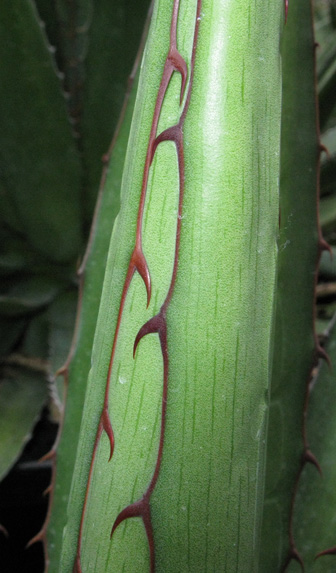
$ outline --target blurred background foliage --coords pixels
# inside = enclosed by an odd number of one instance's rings
[[[0,181],[0,330],[0,477],[0,535],[2,571],[43,572],[43,549],[39,542],[25,550],[26,543],[41,529],[46,514],[48,499],[43,494],[51,479],[51,460],[38,461],[53,445],[62,413],[63,379],[54,375],[66,361],[73,336],[80,279],[77,272],[84,256],[104,162],[108,160],[110,143],[118,121],[149,5],[149,0],[2,0],[0,7]],[[333,250],[333,258],[325,251],[322,256],[317,294],[317,328],[322,341],[329,340],[336,333],[329,326],[336,309],[336,0],[315,0],[318,86],[322,142],[327,150],[322,154],[320,185],[321,198],[320,217],[323,234]],[[98,246],[99,256],[90,258],[91,272],[98,284],[102,279],[109,235],[118,209],[118,186],[114,185],[114,197],[105,197],[98,213],[105,221],[104,236]],[[90,290],[85,303],[91,310],[91,338],[100,297]],[[124,153],[117,149],[109,165],[121,176]]]

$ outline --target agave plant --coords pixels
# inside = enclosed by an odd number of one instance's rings
[[[261,0],[156,0],[149,16],[113,142],[108,153],[88,246],[79,271],[79,296],[75,332],[70,346],[74,311],[76,258],[80,255],[98,184],[100,157],[106,149],[122,100],[115,87],[126,78],[148,7],[147,3],[109,2],[29,2],[4,2],[2,24],[3,49],[9,63],[2,100],[6,102],[1,160],[4,203],[3,227],[8,247],[4,255],[3,326],[9,330],[8,312],[15,316],[3,355],[8,379],[0,389],[9,388],[23,411],[25,402],[19,379],[43,389],[28,406],[14,449],[5,441],[12,458],[6,459],[5,470],[18,454],[24,435],[44,399],[43,377],[48,373],[54,401],[67,401],[55,443],[43,459],[52,466],[47,515],[39,532],[30,540],[30,547],[43,546],[46,571],[143,571],[335,571],[334,494],[334,425],[332,411],[334,396],[332,373],[319,359],[334,360],[333,282],[336,272],[329,252],[335,240],[335,5],[321,2],[316,5],[316,42],[313,29],[313,11],[310,1],[266,3]],[[116,19],[133,17],[132,43]],[[22,92],[30,95],[29,113],[22,105]],[[319,260],[325,283],[316,285]],[[25,183],[33,194],[35,203],[22,190]],[[55,54],[47,47],[46,38],[57,48]],[[117,61],[127,52],[129,65]],[[19,132],[23,143],[15,157]],[[36,169],[28,169],[32,157],[36,158]],[[321,304],[316,314],[316,293]],[[56,378],[51,375],[64,363]]]

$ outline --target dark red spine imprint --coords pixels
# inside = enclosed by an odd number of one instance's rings
[[[163,362],[163,386],[160,437],[157,459],[152,479],[142,498],[123,509],[116,518],[111,531],[111,537],[120,523],[131,517],[141,517],[145,526],[150,552],[150,572],[155,573],[155,563],[154,540],[150,509],[150,498],[158,479],[162,457],[164,441],[166,410],[168,390],[169,359],[168,354],[166,312],[172,296],[176,279],[178,264],[184,190],[184,176],[183,126],[190,102],[202,1],[198,0],[196,14],[188,90],[183,109],[178,123],[157,135],[157,129],[163,102],[169,83],[174,71],[181,73],[181,83],[180,104],[183,100],[188,74],[187,65],[177,48],[177,24],[180,0],[174,0],[170,33],[170,44],[157,96],[149,138],[144,168],[137,219],[135,245],[130,260],[122,292],[107,377],[104,401],[94,444],[80,524],[76,556],[73,571],[77,573],[81,573],[81,547],[84,521],[96,454],[103,430],[107,434],[110,444],[110,461],[113,455],[114,445],[114,436],[108,410],[110,383],[116,348],[126,298],[135,270],[139,273],[145,285],[147,293],[147,308],[151,297],[151,278],[142,247],[142,227],[149,172],[157,147],[161,142],[172,141],[176,147],[179,175],[179,197],[174,262],[171,280],[167,295],[159,312],[142,326],[135,339],[133,352],[134,356],[141,339],[148,334],[156,333],[159,337]]]

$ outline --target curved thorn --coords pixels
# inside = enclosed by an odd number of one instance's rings
[[[29,540],[25,547],[25,549],[27,549],[31,547],[33,545],[38,542],[43,542],[45,534],[43,527],[36,535]]]
[[[175,47],[171,47],[168,56],[168,60],[171,64],[174,69],[180,73],[182,77],[180,97],[180,106],[184,96],[187,78],[187,65],[184,59]]]
[[[152,145],[151,152],[150,160],[150,164],[152,163],[156,150],[158,146],[161,142],[168,141],[173,141],[179,149],[182,144],[182,130],[179,124],[170,127],[160,133],[155,139]]]
[[[331,261],[333,257],[333,254],[331,246],[322,236],[319,241],[319,247],[321,251],[327,251],[330,253]]]
[[[285,23],[287,23],[288,14],[288,10],[289,0],[284,0],[285,6]]]
[[[112,458],[114,449],[114,435],[107,408],[106,409],[105,405],[101,416],[101,422],[102,426],[108,437],[110,445],[110,451],[109,462]]]
[[[325,145],[320,142],[319,147],[320,153],[324,152],[327,156],[329,159],[330,157],[330,153],[328,149]]]
[[[326,361],[330,369],[332,368],[331,361],[329,356],[322,346],[318,344],[317,347],[317,353],[318,357]]]
[[[291,550],[290,560],[291,559],[293,559],[298,562],[301,567],[302,573],[304,573],[304,564],[302,559],[299,553],[295,547],[294,546]]]
[[[291,547],[283,567],[282,572],[286,572],[288,567],[293,559],[298,562],[301,567],[302,573],[304,573],[304,564],[302,559],[300,555],[295,547]]]
[[[331,548],[330,548],[323,551],[319,553],[315,556],[314,560],[318,559],[320,557],[327,555],[336,555],[336,546]]]
[[[141,327],[136,336],[133,348],[133,356],[134,358],[139,343],[142,338],[148,334],[155,333],[160,334],[160,331],[164,325],[164,319],[160,313],[149,319],[142,327]]]
[[[310,463],[315,466],[319,473],[322,478],[323,475],[322,470],[320,465],[313,453],[308,449],[307,449],[304,454],[304,462],[309,463]]]
[[[137,244],[133,252],[132,257],[132,262],[134,266],[143,280],[146,288],[147,296],[147,309],[150,303],[151,295],[151,280],[149,271],[147,263],[144,255],[140,246]]]
[[[40,458],[38,459],[38,463],[40,463],[51,460],[54,460],[56,456],[56,452],[53,446],[49,451]]]
[[[68,368],[67,369],[67,364],[65,364],[59,368],[55,373],[55,378],[59,377],[57,376],[62,376],[66,375]]]
[[[51,483],[43,492],[42,495],[44,497],[50,494],[52,490],[53,486]]]
[[[114,532],[119,525],[124,521],[129,518],[136,517],[142,517],[145,511],[144,503],[143,499],[128,506],[121,511],[116,518],[111,531],[110,538],[112,538]]]
[[[117,527],[124,521],[129,518],[136,517],[141,517],[143,521],[145,528],[149,544],[150,552],[150,572],[154,573],[155,569],[154,541],[153,531],[151,521],[150,508],[148,499],[145,497],[140,500],[131,504],[122,510],[118,515],[112,527],[110,538],[111,539]]]
[[[145,496],[139,501],[137,501],[129,505],[122,510],[117,517],[113,525],[111,531],[110,538],[111,540],[115,531],[120,524],[127,519],[134,517],[141,517],[145,527],[149,545],[150,559],[150,572],[154,573],[155,569],[154,539],[153,530],[151,521],[150,508],[148,500]]]

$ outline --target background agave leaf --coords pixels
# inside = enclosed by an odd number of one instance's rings
[[[13,463],[18,457],[31,434],[32,428],[43,406],[47,402],[48,390],[47,380],[48,366],[47,358],[48,348],[47,342],[48,334],[48,328],[45,312],[39,312],[30,322],[23,335],[21,343],[16,352],[11,354],[1,363],[1,380],[0,384],[1,402],[1,456],[1,472],[2,476],[7,473]]]
[[[78,289],[74,285],[59,294],[49,306],[47,311],[48,323],[48,355],[50,372],[53,375],[65,364],[71,345],[76,314],[78,293]],[[57,377],[57,383],[53,382],[52,395],[57,404],[60,408],[60,414],[62,414],[64,393],[63,381],[61,377]]]
[[[13,286],[8,286],[5,291],[5,294],[0,294],[0,313],[4,316],[21,316],[27,314],[31,314],[51,303],[62,286],[62,283],[58,282],[50,277],[36,276],[23,277],[21,280],[16,280]],[[12,283],[12,276],[7,282]],[[7,281],[3,281],[6,285]]]
[[[307,421],[307,430],[310,444],[318,460],[321,470],[321,475],[314,466],[305,466],[300,480],[298,494],[295,505],[294,518],[294,529],[297,545],[304,560],[306,573],[332,573],[335,569],[336,565],[335,492],[335,485],[336,475],[335,471],[336,437],[335,411],[336,399],[335,372],[325,363],[321,363],[311,383]],[[328,329],[326,349],[329,355],[333,368],[336,363],[336,331],[334,318]],[[334,549],[334,554],[322,556],[315,560],[317,554],[330,549]]]
[[[56,5],[57,7],[57,1],[51,0],[34,0],[35,5],[41,21],[45,27],[45,32],[48,38],[50,44],[55,50],[55,58],[60,70],[60,63],[58,51],[56,47],[58,45],[59,39],[57,12]]]
[[[3,378],[0,384],[0,475],[1,480],[19,456],[25,444],[31,436],[32,428],[39,416],[43,406],[46,403],[48,391],[44,375],[24,369],[23,367],[14,370],[12,366],[12,372],[8,372],[7,377]]]
[[[127,78],[131,70],[149,6],[149,0],[61,0],[57,0],[54,4],[43,0],[39,0],[37,4],[41,17],[45,20],[50,42],[56,49],[55,55],[58,65],[64,76],[62,81],[67,97],[68,110],[82,162],[82,189],[85,212],[85,226],[90,225],[102,170],[102,159],[108,148],[120,113],[125,91]]]
[[[336,195],[333,193],[326,196],[321,200],[320,207],[320,217],[321,225],[323,232],[325,236],[330,242],[334,242],[335,238],[336,214]]]
[[[86,223],[90,224],[93,210],[96,200],[98,187],[102,169],[102,158],[109,146],[120,114],[126,87],[127,79],[131,71],[140,40],[149,6],[151,0],[100,0],[93,3],[92,18],[91,24],[88,34],[88,50],[85,69],[86,79],[83,89],[83,105],[81,123],[86,215]]]
[[[51,261],[66,261],[77,256],[81,246],[82,234],[80,195],[80,164],[66,112],[66,106],[54,60],[31,0],[5,0],[0,6],[0,49],[5,66],[1,66],[0,79],[0,178],[1,190],[5,197],[5,203],[10,204],[13,214],[20,225],[20,233],[36,251],[48,256]],[[5,221],[2,214],[2,225],[10,225],[12,220]]]
[[[336,60],[336,30],[335,5],[333,1],[326,2],[323,0],[317,0],[314,5],[315,6],[316,26],[316,39],[319,45],[317,53],[318,71],[319,98],[320,118],[321,129],[323,130],[327,127],[335,126],[336,122],[335,112],[336,108],[334,95],[336,86],[336,68],[335,64]]]
[[[64,86],[67,96],[68,111],[71,118],[75,136],[80,139],[80,122],[82,110],[82,104],[83,88],[85,80],[85,62],[88,45],[88,34],[90,27],[94,2],[91,0],[56,0],[55,5],[56,19],[58,24],[56,50],[57,48],[57,58],[60,68],[64,75]]]
[[[289,13],[282,40],[283,82],[280,201],[280,230],[274,352],[268,439],[265,502],[260,572],[281,571],[292,558],[297,558],[294,538],[291,533],[291,519],[292,503],[298,477],[308,446],[303,439],[304,411],[308,384],[315,357],[314,312],[314,296],[316,267],[319,253],[319,236],[317,212],[319,140],[316,125],[316,106],[313,23],[310,2],[304,0],[290,3]]]
[[[12,317],[0,316],[0,328],[2,333],[6,333],[6,336],[1,336],[0,343],[0,356],[2,360],[6,355],[8,355],[13,348],[14,348],[21,337],[27,325],[27,320],[24,318],[16,319],[14,322]]]
[[[322,143],[325,147],[328,152],[324,154],[321,165],[321,195],[323,196],[334,193],[336,192],[336,128],[331,128],[324,133],[322,139]]]

